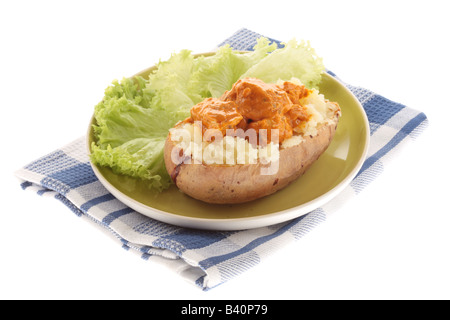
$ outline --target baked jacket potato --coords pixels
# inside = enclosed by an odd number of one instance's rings
[[[238,81],[221,98],[208,98],[191,108],[191,116],[171,129],[165,144],[164,157],[166,168],[176,186],[187,195],[205,202],[219,204],[231,204],[251,201],[274,193],[298,178],[316,161],[327,148],[333,139],[341,112],[339,104],[327,100],[315,89],[309,90],[296,79],[275,84],[268,84],[254,78],[246,78]]]

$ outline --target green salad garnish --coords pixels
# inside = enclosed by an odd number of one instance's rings
[[[227,46],[220,47],[215,55],[195,57],[188,49],[172,55],[167,61],[160,61],[147,80],[141,77],[125,78],[120,81],[115,80],[105,91],[105,95],[102,101],[96,105],[94,114],[96,122],[94,126],[95,141],[92,145],[91,162],[101,166],[108,166],[115,172],[148,181],[149,187],[160,191],[169,187],[172,183],[170,177],[165,168],[163,156],[165,140],[169,131],[178,121],[186,119],[190,114],[191,107],[207,97],[219,97],[241,78],[250,77],[258,78],[268,83],[273,83],[279,80],[289,80],[293,77],[298,78],[308,88],[317,87],[321,80],[321,75],[324,70],[323,62],[307,42],[288,41],[283,48],[279,49],[266,38],[259,38],[253,52],[240,53]]]

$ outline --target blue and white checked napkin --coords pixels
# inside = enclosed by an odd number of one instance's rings
[[[297,240],[317,225],[325,221],[328,215],[338,210],[341,205],[356,195],[383,170],[383,163],[401,146],[421,131],[428,121],[424,114],[392,101],[363,88],[346,85],[362,103],[368,116],[371,132],[371,141],[368,157],[358,175],[340,195],[322,207],[291,221],[267,227],[249,230],[230,232],[222,232],[188,229],[165,224],[142,215],[127,207],[111,195],[96,178],[90,166],[83,137],[33,162],[17,171],[16,175],[22,180],[21,187],[35,192],[40,195],[47,195],[60,200],[79,216],[96,223],[115,235],[125,249],[130,249],[138,253],[145,259],[164,263],[186,279],[204,290],[213,288],[250,269],[284,244]],[[246,29],[241,29],[219,45],[228,43],[236,50],[251,50],[260,34]]]

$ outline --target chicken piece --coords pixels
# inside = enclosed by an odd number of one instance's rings
[[[294,83],[285,81],[282,85],[279,85],[280,88],[287,93],[288,96],[292,103],[295,104],[299,105],[301,99],[307,97],[310,93],[311,91],[304,86],[302,84],[302,86],[295,84]]]
[[[238,81],[234,84],[231,90],[226,92],[222,97],[223,100],[230,101],[234,101],[237,105],[238,112],[245,118],[254,121],[259,121],[265,119],[272,118],[277,115],[282,115],[291,109],[292,103],[286,92],[275,84],[267,84],[258,79],[252,78],[246,78]]]
[[[311,115],[307,112],[306,108],[300,105],[295,104],[286,114],[286,116],[290,125],[294,132],[301,132],[301,130],[307,121],[310,119]]]
[[[243,117],[237,110],[237,105],[232,101],[225,101],[215,98],[208,98],[199,103],[191,108],[191,115],[192,121],[201,121],[204,129],[217,129],[221,131],[224,136],[227,129],[231,129],[236,127],[243,121]]]
[[[248,124],[248,129],[254,129],[258,134],[259,140],[259,144],[264,146],[268,143],[277,141],[279,143],[289,138],[293,135],[293,131],[288,119],[285,116],[277,115],[269,119],[264,119],[259,121],[255,121]],[[267,130],[267,135],[262,135],[260,131],[262,129]]]

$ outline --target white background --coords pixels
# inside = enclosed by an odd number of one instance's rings
[[[446,30],[450,30],[448,1],[262,1],[172,1],[19,1],[1,1],[0,8],[0,99],[1,129],[0,298],[5,299],[438,299],[450,299],[450,231],[448,141],[449,97],[449,42]],[[278,251],[268,260],[240,276],[208,292],[203,292],[161,265],[142,260],[138,256],[124,250],[112,239],[72,213],[58,201],[21,190],[13,172],[27,163],[84,135],[95,104],[102,98],[104,89],[115,79],[131,75],[184,48],[197,52],[208,51],[242,27],[282,40],[299,39],[310,40],[327,67],[349,83],[367,88],[388,98],[425,112],[430,122],[428,129],[416,140],[406,145],[385,168],[384,172],[353,201],[299,241]]]

